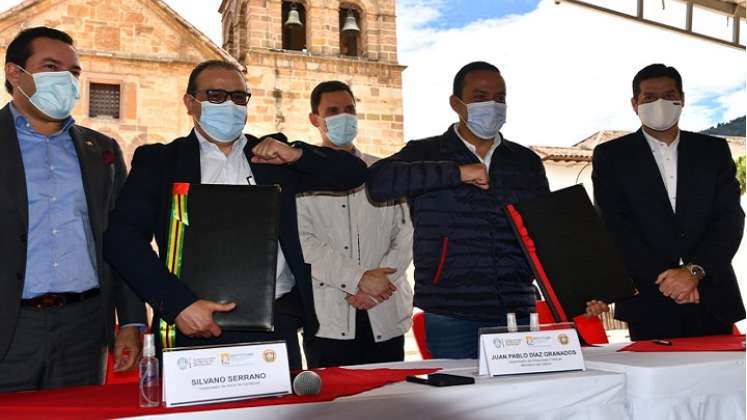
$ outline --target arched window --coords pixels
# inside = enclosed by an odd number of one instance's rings
[[[362,28],[361,13],[359,9],[353,5],[343,3],[339,11],[340,45],[340,53],[344,56],[360,56],[362,52]]]
[[[283,49],[301,51],[306,49],[306,11],[303,3],[292,1],[283,1],[282,6],[282,35]]]

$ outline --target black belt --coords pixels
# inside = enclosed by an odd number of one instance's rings
[[[100,288],[95,288],[79,293],[71,293],[67,292],[63,293],[50,293],[29,299],[21,299],[21,306],[42,309],[61,307],[70,304],[80,302],[99,295],[100,293]]]

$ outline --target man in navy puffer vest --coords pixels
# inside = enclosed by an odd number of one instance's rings
[[[489,63],[475,62],[464,66],[455,76],[450,105],[459,116],[459,122],[451,126],[442,135],[408,143],[399,153],[373,164],[367,186],[371,198],[377,202],[407,198],[412,214],[414,229],[415,305],[425,311],[426,336],[428,347],[434,358],[477,358],[477,330],[483,327],[505,325],[507,312],[515,312],[521,323],[534,309],[535,301],[532,272],[503,210],[504,205],[548,193],[549,189],[541,159],[529,149],[504,139],[499,131],[506,118],[506,85],[498,69]]]

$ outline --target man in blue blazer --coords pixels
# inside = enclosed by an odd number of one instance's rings
[[[352,154],[312,146],[301,142],[287,143],[281,133],[261,139],[243,133],[250,95],[243,75],[233,64],[222,61],[208,61],[198,65],[191,74],[183,102],[194,121],[194,128],[187,137],[179,138],[168,144],[154,144],[139,147],[134,154],[131,170],[111,219],[105,239],[105,253],[111,264],[134,290],[153,307],[158,317],[177,327],[176,345],[189,346],[283,339],[287,342],[291,368],[302,368],[297,334],[302,326],[306,337],[313,337],[318,327],[314,309],[309,266],[304,263],[298,235],[295,197],[297,193],[318,190],[346,191],[364,184],[367,173],[366,165]],[[156,254],[150,244],[154,235],[160,251],[166,249],[173,182],[247,185],[250,178],[258,185],[280,185],[282,189],[280,224],[280,250],[276,294],[275,329],[274,333],[245,333],[222,331],[213,321],[212,312],[233,310],[233,304],[222,304],[199,299],[167,269],[164,260],[166,253]],[[242,217],[241,209],[236,209],[236,217]]]
[[[632,105],[643,125],[637,132],[597,146],[593,158],[593,179],[595,200],[602,217],[623,255],[627,269],[637,284],[640,294],[634,298],[616,303],[616,318],[628,322],[631,340],[725,334],[730,334],[734,322],[744,318],[745,311],[731,261],[740,245],[744,228],[744,213],[740,206],[740,191],[735,175],[735,165],[725,140],[678,129],[678,120],[685,101],[681,76],[676,69],[658,63],[643,68],[634,78]],[[607,309],[605,304],[592,304],[589,312],[598,313]]]
[[[33,27],[22,31],[8,44],[5,60],[5,86],[13,98],[0,112],[0,392],[99,384],[104,380],[108,344],[114,352],[114,370],[127,370],[137,365],[141,350],[139,326],[145,323],[145,306],[111,269],[103,258],[103,234],[107,226],[109,212],[113,207],[126,175],[122,152],[114,139],[77,124],[71,114],[79,96],[79,77],[82,71],[78,52],[68,34],[49,27]],[[118,334],[114,325],[117,319],[121,325]]]

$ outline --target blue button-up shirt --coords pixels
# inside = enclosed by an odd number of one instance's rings
[[[22,298],[27,299],[48,293],[71,292],[81,292],[98,287],[94,242],[78,156],[70,132],[74,120],[70,117],[65,120],[62,129],[48,137],[35,131],[24,116],[18,113],[11,104],[10,108],[14,121],[21,152],[25,174],[28,202],[28,232],[26,272]]]

